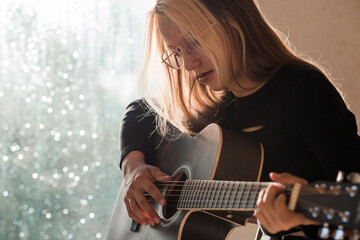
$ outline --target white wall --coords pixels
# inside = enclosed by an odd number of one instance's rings
[[[316,59],[319,59],[329,67],[333,76],[333,82],[338,86],[345,96],[346,101],[357,118],[359,127],[360,111],[360,74],[360,1],[358,0],[296,0],[258,0],[261,8],[273,25],[277,26],[283,32],[289,34],[289,39],[296,47],[300,52],[304,52]]]

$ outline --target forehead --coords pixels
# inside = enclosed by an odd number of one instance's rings
[[[171,47],[175,47],[179,45],[184,36],[184,34],[180,28],[175,22],[165,15],[159,15],[157,16],[158,20],[158,25],[162,39],[164,40],[167,46]]]

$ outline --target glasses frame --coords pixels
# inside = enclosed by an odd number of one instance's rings
[[[176,49],[180,49],[187,54],[194,57],[199,57],[203,55],[204,53],[202,49],[199,45],[197,46],[192,46],[194,45],[190,43],[192,42],[187,40],[191,39],[191,37],[189,36],[185,36],[181,41],[179,46],[174,48],[170,48],[165,50],[162,55],[162,59],[161,63],[164,63],[170,67],[174,69],[178,70],[184,67],[185,61],[184,63],[183,55]],[[182,59],[182,64],[178,67],[176,67],[166,61],[173,55],[176,54],[177,52]],[[184,47],[184,43],[183,43],[186,39],[186,41],[190,42],[189,46],[191,46],[191,49]],[[198,54],[195,54],[190,52],[196,48],[199,48],[200,50],[201,51],[197,50]],[[164,57],[167,52],[170,52],[168,51],[173,51],[173,53],[165,57]]]

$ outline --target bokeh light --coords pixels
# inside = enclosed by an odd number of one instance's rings
[[[79,0],[75,1],[35,0],[2,0],[0,4],[0,182],[0,239],[105,239],[109,220],[121,180],[119,165],[119,127],[124,108],[133,99],[138,96],[136,82],[138,58],[141,48],[144,20],[151,1],[145,0],[132,1],[122,0]]]

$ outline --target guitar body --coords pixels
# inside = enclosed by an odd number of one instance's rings
[[[156,151],[158,161],[158,167],[163,171],[172,175],[174,180],[181,181],[189,179],[244,181],[259,181],[263,162],[263,150],[261,144],[245,135],[236,134],[221,128],[216,124],[210,124],[204,130],[194,137],[181,136],[174,141],[168,142],[163,140]],[[189,240],[194,239],[221,240],[227,238],[230,230],[237,225],[246,225],[246,220],[252,213],[233,213],[217,211],[203,211],[195,209],[189,210],[177,210],[175,206],[161,206],[149,199],[163,221],[154,227],[139,225],[132,221],[128,216],[123,199],[124,195],[121,187],[112,213],[107,240],[114,240],[142,239],[151,240],[170,240],[174,239]],[[171,187],[162,191],[168,204],[173,201],[170,193],[177,190]]]

